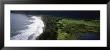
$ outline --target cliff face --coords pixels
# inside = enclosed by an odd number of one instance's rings
[[[27,23],[31,25],[30,27],[32,27],[35,29],[30,28],[29,27],[29,31],[26,31],[28,32],[36,32],[36,33],[31,35],[30,37],[29,35],[29,39],[35,35],[36,37],[36,34],[40,35],[35,38],[38,40],[77,40],[79,39],[80,41],[80,37],[82,37],[83,35],[83,38],[85,34],[86,36],[86,33],[90,34],[94,34],[94,36],[92,36],[93,37],[95,36],[99,38],[96,39],[99,40],[100,38],[100,11],[66,11],[68,10],[64,11],[56,11],[58,10],[54,11],[53,10],[49,11],[44,11],[46,10],[42,11],[37,11],[37,10],[35,11],[11,11],[11,13],[19,14],[23,14],[27,17],[25,18],[29,18],[30,20],[34,20],[35,18],[36,17],[31,18],[33,16],[40,16],[42,17],[37,17],[38,19],[35,20],[35,22]],[[39,26],[40,28],[42,25],[43,24],[39,24],[38,20],[39,21],[41,20],[39,20],[40,18],[43,22],[44,26],[44,28],[42,28],[39,30],[36,29],[36,26],[40,25]],[[42,34],[41,34],[37,33],[40,31],[40,33],[42,32]],[[87,35],[86,37],[91,37],[91,36]],[[22,23],[23,18],[21,21]],[[24,32],[26,33],[26,32],[25,30]],[[93,39],[89,39],[92,40],[93,40]],[[22,18],[21,16],[20,18]],[[43,30],[43,32],[41,31]],[[97,38],[93,38],[95,39]],[[87,38],[86,40],[88,40]]]
[[[56,16],[58,17],[54,16],[43,16],[42,18],[45,24],[45,32],[44,30],[43,35],[42,33],[40,37],[39,35],[39,39],[42,40],[81,40],[79,39],[83,36],[84,37],[84,35],[86,35],[86,33],[90,34],[94,34],[95,35],[90,37],[89,35],[89,37],[88,40],[92,40],[96,39],[96,40],[100,39],[100,20],[96,19],[98,20],[94,19],[96,20],[90,19],[76,19],[72,18],[68,17],[70,18],[66,17],[61,17],[63,16],[60,17]],[[92,38],[95,36],[98,36],[96,38]],[[86,37],[88,37],[88,36],[85,36]]]

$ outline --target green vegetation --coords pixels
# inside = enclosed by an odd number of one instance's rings
[[[45,16],[42,18],[46,26],[44,32],[39,38],[41,40],[75,40],[79,39],[79,37],[85,33],[91,32],[95,33],[99,33],[100,31],[100,20],[86,19],[75,19],[64,17],[59,17],[49,16]]]
[[[74,40],[79,38],[83,33],[92,32],[97,32],[95,33],[99,32],[100,28],[100,22],[98,21],[92,20],[88,21],[82,20],[78,20],[66,19],[62,19],[61,21],[60,19],[57,25],[58,27],[58,35],[57,39],[60,40],[67,40],[65,39],[72,40],[73,39]]]

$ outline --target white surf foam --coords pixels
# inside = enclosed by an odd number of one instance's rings
[[[37,37],[41,34],[43,33],[43,29],[44,25],[43,21],[42,21],[40,16],[34,16],[30,17],[33,18],[28,21],[33,23],[30,24],[25,26],[29,27],[28,28],[24,30],[18,31],[21,33],[17,35],[16,35],[11,38],[13,40],[35,40],[36,38]]]

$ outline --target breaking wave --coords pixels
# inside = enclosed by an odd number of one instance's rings
[[[18,31],[20,33],[16,35],[11,38],[11,40],[34,40],[40,35],[43,33],[44,24],[40,16],[34,16],[30,17],[28,21],[32,23],[25,26],[27,26],[27,29],[22,30]]]

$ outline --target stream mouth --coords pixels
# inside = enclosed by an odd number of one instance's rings
[[[13,34],[11,35],[11,40],[36,40],[37,37],[43,33],[44,24],[43,21],[42,21],[41,16],[31,16],[31,17],[28,17],[26,15],[23,15],[23,14],[11,14],[12,15],[12,18],[15,18],[11,20],[13,22],[11,23],[12,24],[11,27],[13,28],[11,29],[12,30],[11,33]],[[22,20],[24,20],[24,21],[20,21],[21,20],[21,18],[18,18],[20,16],[22,17]],[[19,26],[16,25],[21,25],[20,28],[16,28],[19,27]],[[16,30],[14,30],[15,28]],[[17,18],[16,17],[17,16]],[[16,20],[16,19],[18,19]],[[18,21],[19,21],[19,22]]]

